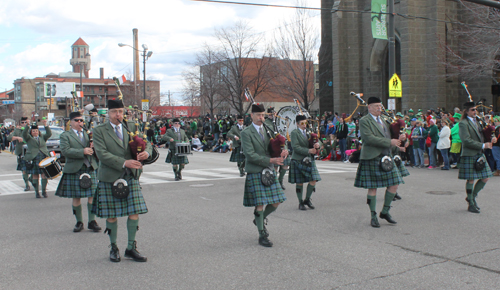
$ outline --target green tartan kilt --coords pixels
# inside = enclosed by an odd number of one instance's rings
[[[141,191],[139,181],[127,176],[126,180],[130,189],[130,193],[126,199],[118,199],[112,196],[112,192],[111,190],[113,183],[104,182],[100,181],[95,192],[93,201],[92,212],[101,218],[112,218],[128,216],[136,214],[143,214],[148,212],[146,204]]]
[[[356,187],[370,189],[387,187],[404,183],[401,173],[395,163],[392,170],[388,172],[383,171],[380,167],[380,163],[381,157],[369,160],[360,160],[357,171],[354,186]]]
[[[63,173],[62,177],[56,190],[55,195],[60,197],[71,198],[85,198],[92,197],[97,188],[98,181],[96,171],[90,169],[83,165],[81,169],[76,173]],[[90,176],[92,181],[92,185],[90,188],[86,189],[81,188],[79,182],[80,181],[79,176],[84,173],[88,173]]]
[[[288,178],[288,182],[294,184],[294,183],[298,184],[307,183],[311,181],[320,181],[321,179],[314,160],[313,159],[310,166],[306,166],[301,163],[303,162],[293,159],[292,158],[291,163],[289,169]]]
[[[16,170],[20,171],[24,171],[26,170],[26,166],[24,158],[20,157],[22,156],[17,156],[17,166]]]
[[[41,152],[39,152],[37,156],[32,160],[33,164],[33,168],[31,170],[27,170],[27,173],[30,174],[39,175],[43,173],[41,169],[40,169],[38,165],[39,165],[40,161],[47,157]],[[26,167],[26,160],[25,162],[25,169]]]
[[[400,172],[402,177],[405,177],[410,175],[409,171],[406,168],[404,164],[404,160],[403,162],[402,160],[398,168],[398,169]]]
[[[245,182],[245,187],[243,205],[246,207],[252,207],[260,205],[265,205],[270,204],[281,203],[285,201],[286,197],[282,188],[278,180],[277,174],[275,174],[275,181],[272,185],[267,187],[262,184],[261,177],[261,173],[250,173],[252,174],[247,174]]]
[[[168,163],[172,163],[173,165],[184,164],[189,164],[189,162],[187,156],[176,156],[170,149],[169,152],[166,158],[165,162]]]
[[[236,162],[240,163],[244,161],[245,161],[245,155],[241,152],[242,146],[240,146],[233,149],[230,158],[229,162]]]
[[[482,156],[486,159],[485,155],[481,153],[474,156],[461,156],[458,167],[459,167],[459,174],[458,179],[468,180],[472,180],[488,178],[492,177],[492,172],[487,162],[484,168],[482,171],[478,171],[474,168],[474,164],[477,159]]]

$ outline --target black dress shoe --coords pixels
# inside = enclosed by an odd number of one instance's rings
[[[146,257],[142,255],[137,251],[136,242],[137,241],[134,241],[133,246],[133,248],[129,250],[130,249],[126,249],[125,251],[125,255],[123,255],[127,258],[130,258],[138,262],[147,262],[147,257]]]
[[[47,198],[48,197],[46,192],[43,192],[42,194],[44,198]]]
[[[120,262],[121,260],[119,250],[116,244],[114,243],[113,243],[109,246],[111,247],[110,254],[109,259],[110,257],[110,261],[115,262]]]
[[[476,206],[477,210],[480,210],[480,207],[478,206],[476,200],[475,202],[475,208]],[[470,207],[470,203],[467,196],[465,199],[466,201],[469,205]]]
[[[377,228],[381,227],[380,226],[380,225],[377,218],[375,217],[371,219],[371,226]]]
[[[175,181],[179,181],[180,179],[177,173],[175,173]]]
[[[83,223],[81,222],[77,222],[73,230],[75,232],[79,232],[83,230],[84,228]]]
[[[30,186],[29,185],[25,187],[24,191],[27,192],[25,191],[30,191]]]
[[[302,201],[300,204],[299,202],[299,207],[298,205],[299,210],[307,210],[307,209]]]
[[[473,204],[469,204],[468,211],[474,213],[480,213],[479,209],[474,205]]]
[[[269,237],[269,233],[266,227],[267,221],[267,217],[264,221],[263,229],[263,233],[265,237]],[[256,224],[256,220],[254,218],[253,222],[255,226]]]
[[[396,193],[394,197],[393,201],[397,200],[401,200],[402,199],[400,195],[397,193]]]
[[[244,175],[246,174],[242,172],[241,174],[240,172],[240,177],[246,176]]]
[[[306,205],[311,209],[315,209],[315,208],[312,203],[311,200],[312,199],[308,199],[304,200],[303,204]]]
[[[95,232],[99,232],[101,229],[100,225],[99,227],[96,221],[94,220],[88,223],[88,228],[89,230],[93,230]]]
[[[41,198],[41,196],[37,191],[36,194],[36,198]]]
[[[379,217],[386,220],[390,223],[392,224],[396,224],[398,223],[394,220],[392,218],[389,213],[386,214],[380,213]]]
[[[264,237],[259,237],[259,244],[265,247],[272,247],[273,245],[273,244],[267,237],[263,236]]]
[[[179,180],[182,180],[182,175],[180,170],[178,173],[178,176]]]

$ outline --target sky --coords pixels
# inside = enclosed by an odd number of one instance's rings
[[[91,0],[79,2],[63,0],[3,0],[0,9],[0,91],[12,89],[14,80],[22,77],[31,78],[44,76],[50,73],[70,72],[72,68],[69,62],[71,55],[71,45],[80,37],[89,45],[91,57],[90,78],[99,78],[99,68],[104,68],[104,77],[111,77],[132,74],[133,49],[129,47],[119,47],[118,43],[132,44],[132,29],[137,27],[139,34],[139,46],[145,43],[153,54],[146,64],[146,79],[160,80],[161,93],[171,92],[173,97],[178,99],[182,98],[182,72],[190,68],[197,54],[205,43],[214,45],[218,43],[214,37],[214,29],[230,27],[239,21],[247,21],[254,31],[272,35],[282,23],[286,23],[295,12],[295,9],[201,2],[187,0],[111,1],[102,1]],[[227,0],[235,2],[283,5],[297,5],[297,0]],[[301,5],[308,7],[321,7],[321,0],[301,0]],[[315,11],[312,18],[320,29],[320,11]],[[142,80],[142,56],[140,67]]]

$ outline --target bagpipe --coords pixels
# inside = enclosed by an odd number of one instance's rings
[[[487,123],[482,116],[476,115],[476,119],[480,127],[481,127],[481,131],[489,125]],[[473,100],[469,91],[468,88],[467,83],[466,85],[465,81],[462,81],[461,84],[464,88],[466,91],[468,95],[468,100],[469,102],[473,102]],[[477,106],[483,106],[482,103],[483,102],[478,102]]]
[[[140,153],[145,151],[147,146],[147,138],[146,134],[142,133],[142,137],[141,135],[139,121],[136,115],[135,120],[136,131],[134,132],[131,131],[128,126],[128,121],[125,113],[122,124],[127,131],[129,137],[129,147],[131,151],[133,158],[137,160],[137,155]],[[151,164],[157,161],[159,157],[159,153],[156,146],[152,146],[152,154],[150,159],[142,161],[143,165]],[[118,96],[117,98],[123,102],[123,95],[120,89],[118,79],[115,77],[113,77],[114,82],[117,89]],[[149,122],[147,122],[145,128],[145,133],[149,128]]]
[[[77,96],[75,91],[71,91],[71,93],[73,100],[73,104],[72,109],[73,107],[73,112],[79,111],[83,116],[83,111],[80,107]],[[93,143],[93,133],[94,125],[92,121],[90,123],[91,131],[86,125],[84,121],[83,124],[83,129],[88,135],[91,143],[92,141]],[[93,104],[89,104],[84,107],[85,111],[86,111],[88,112],[95,108]],[[67,124],[66,131],[70,130],[69,129],[69,120]]]

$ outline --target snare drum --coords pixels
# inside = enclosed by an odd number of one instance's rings
[[[175,155],[178,156],[184,156],[191,155],[191,147],[190,143],[176,143],[176,151]]]
[[[62,167],[60,161],[55,157],[48,157],[39,162],[39,167],[40,169],[47,178],[48,179],[52,179],[56,178],[62,174]]]

